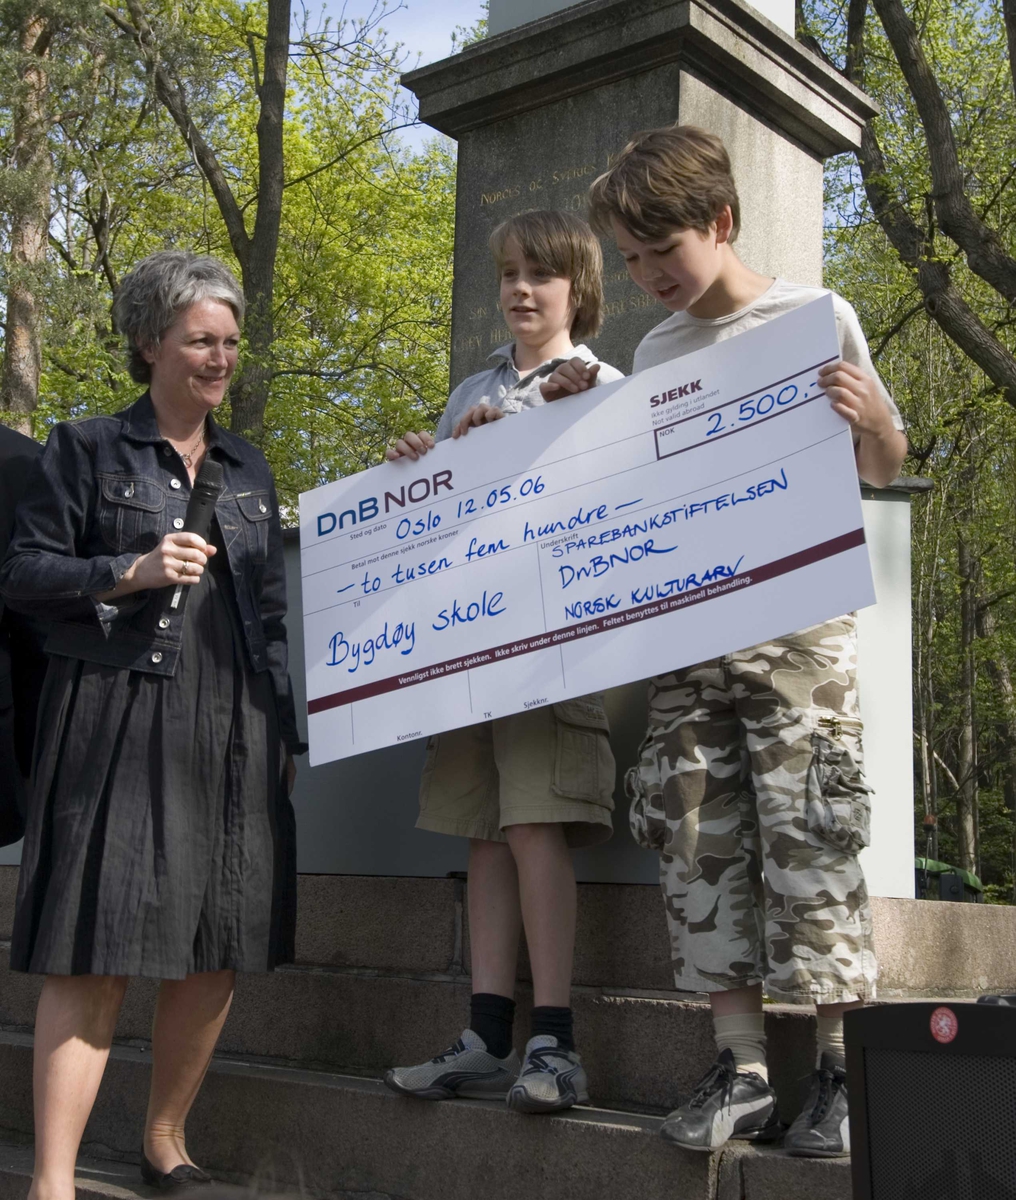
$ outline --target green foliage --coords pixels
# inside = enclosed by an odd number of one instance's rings
[[[1013,897],[1014,806],[1016,802],[1016,711],[1010,681],[1016,665],[1016,413],[928,315],[913,272],[901,262],[871,212],[853,155],[832,160],[827,167],[825,280],[855,304],[881,372],[904,414],[911,446],[908,474],[931,476],[936,488],[912,506],[915,696],[915,770],[919,853],[925,849],[920,823],[926,810],[939,815],[939,859],[960,863],[957,796],[966,786],[973,795],[977,859],[972,865],[995,900]],[[1011,186],[1016,159],[1016,124],[1005,32],[999,7],[974,0],[925,0],[908,6],[949,107],[968,195],[1010,254],[1016,244],[1016,197]],[[933,254],[949,265],[952,278],[978,317],[1010,351],[1016,350],[1016,314],[1002,296],[971,272],[957,246],[936,229],[928,149],[914,102],[881,26],[872,12],[865,25],[865,86],[882,110],[872,124],[886,160],[887,184],[914,221],[928,232]],[[805,30],[837,65],[844,63],[846,6],[821,1],[805,5]],[[973,754],[963,737],[972,726]]]
[[[451,35],[452,51],[458,52],[482,40],[487,36],[488,22],[489,0],[485,0],[483,7],[483,15],[472,27],[457,26]]]
[[[451,143],[437,137],[416,153],[399,141],[398,129],[410,121],[397,100],[398,55],[386,45],[377,11],[370,21],[335,23],[307,15],[293,32],[284,136],[285,186],[275,291],[275,338],[265,444],[284,502],[293,506],[300,491],[379,461],[394,432],[435,421],[447,396],[455,165]],[[139,392],[124,372],[122,349],[110,322],[110,300],[119,281],[142,256],[170,245],[216,255],[238,270],[217,206],[176,126],[158,100],[130,41],[94,5],[64,23],[51,54],[52,253],[44,283],[44,367],[35,433],[61,418],[120,409]],[[214,150],[251,231],[256,217],[258,176],[258,58],[265,31],[266,0],[167,1],[145,5],[167,67],[184,88],[194,122]],[[0,84],[0,130],[16,98]],[[0,174],[0,211],[9,211],[5,200],[18,181]]]

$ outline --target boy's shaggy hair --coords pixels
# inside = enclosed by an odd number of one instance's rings
[[[590,224],[600,234],[610,234],[612,216],[640,241],[651,243],[664,240],[677,230],[693,228],[705,234],[727,204],[731,210],[733,226],[729,242],[735,241],[740,225],[739,201],[727,151],[719,138],[694,125],[676,125],[639,133],[625,146],[610,169],[595,180],[590,189]]]
[[[603,320],[602,253],[599,241],[585,221],[567,211],[535,210],[510,217],[495,228],[490,237],[489,244],[500,279],[507,256],[507,244],[513,239],[525,257],[555,275],[570,280],[575,313],[569,334],[576,340],[593,336],[599,331]]]

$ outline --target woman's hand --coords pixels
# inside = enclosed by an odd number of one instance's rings
[[[107,602],[135,592],[177,585],[193,585],[199,583],[208,559],[217,552],[215,547],[195,533],[179,532],[166,535],[154,550],[138,557],[125,573],[115,589],[96,596],[100,602]]]
[[[453,438],[458,438],[466,435],[471,427],[483,425],[503,418],[505,414],[502,410],[487,404],[481,403],[468,408],[456,425],[453,431]]]
[[[429,449],[434,448],[436,442],[432,435],[423,431],[418,433],[409,431],[391,447],[386,450],[385,456],[388,461],[396,461],[404,457],[415,461]]]

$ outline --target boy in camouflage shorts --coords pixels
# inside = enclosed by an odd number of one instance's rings
[[[714,1150],[731,1137],[767,1141],[782,1129],[766,1068],[762,988],[780,1002],[817,1004],[819,1050],[811,1096],[783,1140],[790,1153],[817,1157],[849,1154],[842,1013],[874,995],[876,969],[867,892],[857,856],[869,837],[869,797],[862,770],[854,617],[845,617],[655,679],[650,684],[650,723],[638,766],[629,773],[632,831],[642,845],[658,851],[678,989],[709,992],[719,1056],[687,1102],[667,1117],[662,1136],[689,1149]],[[634,355],[636,373],[734,335],[818,297],[823,291],[757,275],[731,249],[739,224],[738,200],[727,154],[718,138],[688,125],[638,135],[591,188],[591,223],[599,232],[613,234],[633,280],[673,314],[646,335]],[[819,377],[834,409],[852,424],[859,476],[878,487],[895,479],[907,450],[899,414],[877,375],[856,317],[848,302],[832,294],[843,360],[820,369]],[[586,370],[574,359],[553,374],[544,389],[547,399],[586,388]]]

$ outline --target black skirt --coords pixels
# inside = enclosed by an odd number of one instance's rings
[[[41,701],[31,805],[22,862],[11,952],[11,968],[32,973],[122,975],[180,979],[191,973],[218,970],[263,971],[293,960],[296,892],[294,815],[284,783],[284,759],[271,674],[250,669],[221,537],[214,526],[217,549],[199,585],[189,588],[180,656],[175,676],[163,677],[60,657],[52,658]]]

